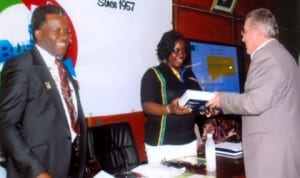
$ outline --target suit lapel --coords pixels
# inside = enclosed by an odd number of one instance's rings
[[[35,72],[43,85],[49,96],[49,98],[53,99],[55,107],[56,107],[59,113],[64,113],[63,105],[59,94],[58,88],[57,88],[54,80],[48,68],[37,49],[36,50],[35,46],[32,52],[32,56],[33,64]],[[67,118],[63,114],[65,124],[68,126]]]

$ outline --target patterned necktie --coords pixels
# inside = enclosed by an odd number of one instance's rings
[[[61,60],[57,59],[55,61],[56,66],[57,64],[60,79],[61,87],[62,94],[68,109],[71,121],[71,125],[74,131],[78,134],[80,133],[80,130],[79,125],[76,121],[75,116],[75,108],[72,99],[71,93],[71,89],[70,89],[67,77],[66,72],[62,64]]]

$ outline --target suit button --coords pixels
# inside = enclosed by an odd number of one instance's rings
[[[70,140],[71,140],[71,136],[68,136],[67,139]]]

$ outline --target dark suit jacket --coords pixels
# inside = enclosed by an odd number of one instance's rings
[[[8,178],[32,178],[44,171],[48,172],[55,178],[65,178],[67,177],[71,156],[71,144],[72,146],[71,136],[64,109],[55,83],[46,65],[37,49],[35,47],[31,50],[6,62],[2,71],[3,77],[3,81],[0,92],[0,141],[8,155],[7,162]],[[83,113],[78,94],[78,87],[75,81],[69,76],[76,92],[78,107],[78,119],[81,127],[80,142],[81,161],[78,177],[82,178],[86,159],[86,124]]]

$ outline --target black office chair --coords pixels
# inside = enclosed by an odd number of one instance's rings
[[[122,122],[118,123],[114,123],[101,126],[93,127],[88,129],[88,134],[89,140],[88,138],[89,149],[90,155],[94,155],[101,165],[101,169],[113,175],[119,175],[126,174],[132,169],[139,165],[140,161],[138,155],[137,149],[132,133],[130,125],[128,122]]]

